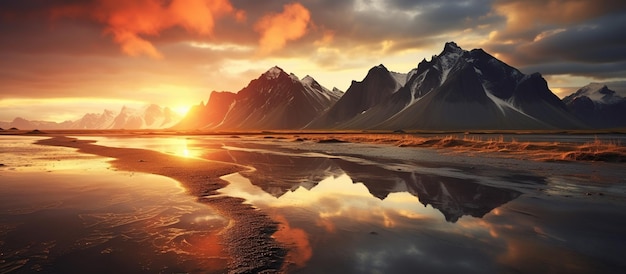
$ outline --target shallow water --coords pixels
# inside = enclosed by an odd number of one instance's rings
[[[71,149],[33,145],[34,138],[20,137],[4,138],[0,139],[0,150],[4,166],[0,167],[0,273],[16,272],[21,273],[120,273],[191,272],[201,269],[205,272],[220,272],[226,267],[227,259],[219,243],[218,234],[229,222],[207,206],[196,202],[194,197],[188,196],[176,181],[162,176],[115,171],[110,169],[106,158],[77,154]]]
[[[299,143],[279,138],[194,136],[190,137],[80,137],[97,140],[100,145],[151,149],[183,157],[191,157],[235,163],[250,167],[249,171],[223,176],[232,184],[219,191],[225,195],[243,198],[280,224],[274,238],[289,249],[283,270],[298,273],[549,273],[619,273],[626,265],[623,259],[626,223],[626,170],[624,164],[590,163],[545,163],[522,160],[471,156],[427,149],[360,144],[321,144],[310,142]],[[163,226],[138,221],[133,223],[135,233],[119,233],[139,242],[133,246],[144,251],[143,265],[148,264],[155,270],[218,269],[220,260],[194,249],[172,253],[187,258],[187,265],[162,258],[163,245],[144,244],[147,236],[164,239],[172,225],[165,220]],[[200,230],[210,240],[225,224],[225,220],[201,205],[164,219],[177,219],[176,236]],[[58,177],[49,183],[66,193],[75,193],[76,182],[93,177],[85,174],[87,168],[109,172],[99,180],[123,180],[132,174],[107,170],[102,158],[90,157],[81,162],[100,163],[102,168],[94,168],[93,164],[69,166],[71,178]],[[143,203],[132,208],[161,208],[146,211],[172,209],[171,192],[146,190],[127,181],[120,189],[146,196]],[[124,223],[133,214],[118,218],[119,213],[108,213],[82,222],[105,223],[95,238],[118,233],[117,226],[111,224]],[[23,187],[6,196],[31,194],[33,185],[41,185],[40,179],[20,179],[15,185]],[[213,226],[198,228],[185,214],[205,217]],[[62,260],[52,260],[52,265],[70,266],[79,262],[77,256]],[[135,201],[121,199],[113,206],[97,208],[113,211]],[[94,194],[90,200],[108,202],[107,198]],[[36,257],[38,248],[24,245]],[[39,175],[50,170],[50,166],[39,169]],[[14,170],[20,177],[30,171]],[[151,233],[136,232],[150,226]],[[99,243],[98,254],[107,254]],[[118,185],[95,181],[95,185]],[[116,193],[112,189],[96,193]],[[196,206],[191,196],[185,200]],[[99,259],[94,255],[91,260],[96,264]],[[1,172],[3,182],[8,171]],[[28,219],[38,219],[33,215],[26,215]],[[22,208],[8,204],[7,208]],[[74,238],[68,242],[81,242]],[[69,188],[62,185],[72,182]]]
[[[610,272],[619,273],[626,265],[623,259],[626,223],[626,172],[623,164],[592,163],[550,163],[451,154],[440,151],[360,144],[338,144],[296,143],[281,139],[253,138],[185,137],[185,149],[196,157],[248,165],[252,170],[223,177],[230,185],[220,191],[226,195],[244,198],[281,224],[274,237],[289,248],[286,267],[290,272],[307,273],[510,273],[564,272],[569,273]],[[101,143],[107,145],[143,146],[125,139],[101,139]],[[164,152],[176,151],[176,142],[163,138]]]

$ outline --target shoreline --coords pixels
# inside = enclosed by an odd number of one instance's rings
[[[382,144],[404,147],[430,148],[469,155],[480,153],[487,153],[495,157],[514,158],[543,162],[563,161],[568,162],[597,162],[626,163],[626,129],[612,129],[610,130],[600,130],[554,131],[550,130],[538,131],[470,131],[466,132],[458,131],[350,131],[292,131],[288,130],[254,131],[222,131],[218,132],[206,131],[144,130],[58,130],[42,131],[8,130],[0,131],[0,136],[37,136],[44,137],[67,136],[79,136],[83,137],[96,136],[124,137],[187,136],[199,136],[246,137],[270,139],[288,139],[295,142],[338,143],[344,142],[349,143]],[[554,141],[550,140],[534,141],[524,141],[525,138],[542,135],[557,136],[575,136],[569,139],[580,138],[578,136],[595,137],[584,142]]]
[[[369,134],[410,135],[453,135],[462,134],[485,135],[499,134],[516,135],[522,136],[527,135],[546,134],[551,135],[555,134],[570,135],[597,135],[626,134],[626,128],[610,128],[606,129],[596,129],[530,130],[483,130],[479,129],[457,130],[398,130],[394,131],[388,130],[281,130],[219,130],[215,131],[209,130],[187,130],[165,129],[8,129],[0,130],[0,136],[7,135],[21,135],[48,136],[55,135],[59,136],[76,135],[119,135],[123,136],[127,135],[131,136],[140,135],[178,135],[201,136],[205,135],[226,136],[232,135],[253,136],[259,136],[271,134],[278,135],[326,135],[330,134],[341,135],[365,135]]]
[[[34,142],[40,145],[74,148],[80,153],[91,154],[115,159],[109,162],[111,166],[120,170],[153,174],[169,177],[179,182],[186,190],[189,195],[193,195],[200,202],[211,206],[225,217],[229,218],[231,223],[223,235],[222,244],[229,257],[229,273],[244,273],[270,271],[279,271],[283,265],[287,250],[276,241],[272,236],[278,229],[278,223],[265,214],[257,210],[249,204],[245,204],[243,199],[221,195],[216,191],[229,184],[219,177],[245,170],[241,165],[174,156],[150,150],[127,148],[119,148],[96,145],[94,141],[76,139],[64,136],[47,136],[51,138]]]

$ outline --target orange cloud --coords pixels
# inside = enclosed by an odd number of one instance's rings
[[[113,35],[113,40],[121,46],[123,52],[131,56],[146,55],[155,58],[161,58],[162,54],[158,51],[154,45],[141,36],[156,36],[163,30],[179,26],[190,32],[202,35],[211,35],[215,27],[215,20],[225,16],[232,16],[240,22],[245,20],[245,12],[234,9],[229,0],[173,0],[167,4],[160,0],[98,0],[85,4],[84,3],[58,8],[52,11],[53,17],[82,17],[87,16],[106,25],[105,33]]]
[[[295,264],[300,267],[304,266],[312,256],[312,248],[308,239],[308,235],[304,230],[297,228],[292,228],[286,218],[281,215],[274,216],[274,220],[280,223],[279,230],[272,235],[277,240],[290,248],[286,257]]]
[[[309,10],[299,3],[292,3],[283,6],[283,12],[276,14],[269,14],[260,19],[255,25],[255,30],[261,34],[260,42],[260,51],[263,55],[274,51],[283,48],[287,42],[301,38],[307,33],[309,24],[311,23],[311,19]]]

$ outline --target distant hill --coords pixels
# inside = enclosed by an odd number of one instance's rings
[[[62,129],[71,127],[73,121],[67,121],[60,123],[48,121],[30,121],[21,117],[16,117],[13,121],[9,122],[0,122],[0,128],[6,129],[13,128],[26,130],[41,129]]]
[[[0,122],[0,128],[16,128],[25,130],[36,129],[44,130],[57,129],[159,129],[171,127],[180,121],[181,117],[166,107],[164,108],[154,104],[138,109],[123,107],[119,113],[110,110],[106,110],[102,113],[88,113],[76,121],[66,121],[61,123],[46,121],[30,121],[19,117],[10,122]]]
[[[622,96],[615,91],[608,88],[607,85],[599,83],[592,83],[581,88],[572,94],[563,98],[563,101],[575,116],[586,123],[589,127],[598,128],[603,128],[626,127],[626,98]]]

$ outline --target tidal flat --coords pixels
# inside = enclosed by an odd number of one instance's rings
[[[587,144],[607,144],[613,153],[623,151],[624,135],[577,135],[419,136],[385,135],[281,134],[223,135],[85,134],[45,136],[1,136],[0,147],[3,156],[0,171],[0,273],[117,272],[171,273],[175,272],[230,273],[282,272],[293,273],[590,273],[619,273],[626,265],[623,259],[626,223],[626,165],[617,158],[592,159],[562,158],[564,148],[583,147]],[[530,145],[563,144],[532,152],[528,146],[494,148],[493,140],[500,144],[523,143]]]

